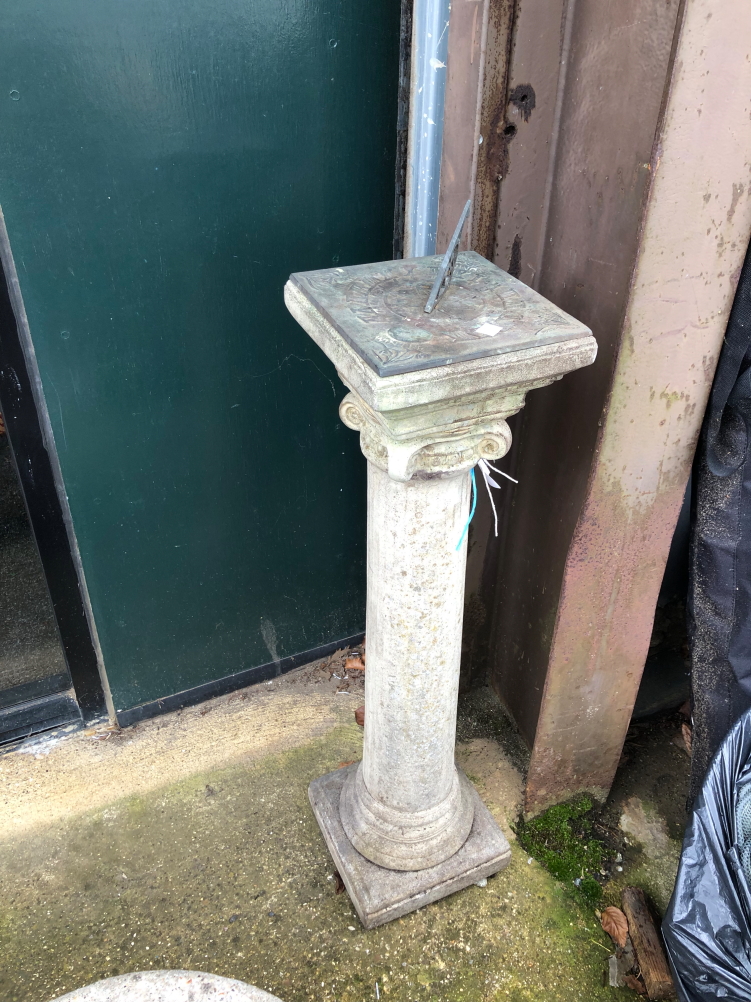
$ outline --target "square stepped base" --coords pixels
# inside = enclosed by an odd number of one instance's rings
[[[373,928],[411,912],[471,885],[503,869],[510,862],[511,852],[508,842],[476,791],[474,819],[470,835],[460,850],[442,863],[420,871],[394,871],[374,864],[359,853],[347,838],[339,818],[339,799],[341,790],[349,773],[358,768],[359,762],[314,780],[309,786],[309,799],[330,853],[364,928]]]

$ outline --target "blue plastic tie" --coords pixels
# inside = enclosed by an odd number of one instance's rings
[[[457,552],[460,548],[468,531],[469,526],[475,513],[477,498],[477,492],[475,471],[474,466],[470,472],[471,479],[472,499],[470,513],[459,540],[455,549]]]

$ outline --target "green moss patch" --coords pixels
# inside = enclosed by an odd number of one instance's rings
[[[602,896],[600,877],[610,854],[606,847],[596,836],[594,829],[594,804],[588,796],[580,796],[566,803],[553,806],[542,814],[528,821],[520,819],[515,829],[519,843],[531,856],[541,862],[552,875],[570,887],[573,894],[588,903],[596,903]]]

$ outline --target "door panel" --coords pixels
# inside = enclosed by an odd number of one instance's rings
[[[332,367],[285,312],[281,290],[290,271],[388,258],[391,254],[400,0],[333,0],[324,6],[305,0],[224,0],[210,5],[194,0],[63,0],[41,7],[28,0],[6,0],[0,46],[0,194],[115,708],[123,709],[355,634],[364,628],[364,465],[355,436],[337,422],[336,406],[344,392]]]

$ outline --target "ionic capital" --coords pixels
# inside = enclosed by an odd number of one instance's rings
[[[345,426],[360,432],[361,449],[368,460],[389,474],[393,480],[405,482],[415,477],[422,479],[440,476],[451,476],[471,469],[480,459],[495,460],[505,455],[511,444],[511,433],[505,418],[497,416],[457,417],[451,420],[448,407],[411,408],[400,411],[376,412],[355,392],[349,392],[338,409]]]

